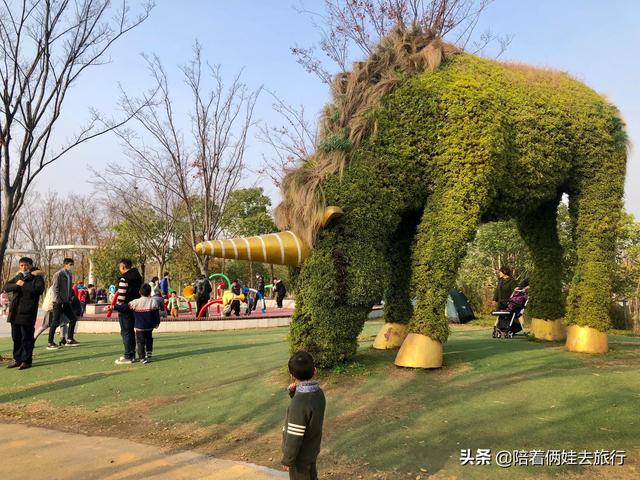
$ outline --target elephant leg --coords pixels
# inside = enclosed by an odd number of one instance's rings
[[[413,312],[413,306],[411,300],[411,251],[417,220],[412,216],[404,219],[391,240],[387,257],[391,274],[388,279],[388,285],[385,292],[384,318],[385,322],[373,343],[373,349],[390,349],[400,347],[407,334],[407,327]]]
[[[488,190],[479,182],[464,188],[464,179],[479,178],[474,172],[461,170],[458,177],[452,178],[447,187],[431,196],[427,203],[416,237],[416,245],[413,252],[413,282],[416,299],[416,307],[409,325],[408,334],[396,357],[395,364],[402,367],[435,368],[442,366],[442,345],[447,339],[449,332],[448,320],[444,314],[448,291],[454,285],[460,264],[466,253],[468,242],[472,241],[480,222],[482,208],[486,203]]]
[[[557,199],[546,203],[519,220],[518,225],[521,236],[530,250],[534,265],[530,278],[529,300],[527,310],[532,319],[531,332],[537,338],[547,340],[565,340],[566,333],[562,319],[564,312],[564,304],[562,296],[563,252],[559,239],[557,228],[557,209],[559,200]]]
[[[567,300],[566,310],[567,336],[566,348],[571,351],[594,353],[605,353],[608,349],[607,331],[611,325],[609,315],[613,278],[616,267],[615,259],[617,230],[621,212],[624,184],[624,176],[617,172],[624,172],[626,153],[624,144],[603,151],[598,169],[592,168],[588,175],[583,175],[570,195],[570,211],[574,225],[574,235],[577,261]]]

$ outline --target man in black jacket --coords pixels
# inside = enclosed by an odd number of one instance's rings
[[[31,367],[34,344],[34,332],[38,309],[39,299],[45,288],[42,272],[33,267],[33,261],[28,257],[24,257],[19,260],[19,273],[5,285],[3,290],[12,293],[13,297],[10,304],[10,310],[8,320],[11,324],[11,331],[13,343],[13,360],[7,367],[23,370]]]
[[[212,289],[211,285],[209,281],[204,274],[200,274],[197,279],[194,285],[197,306],[196,315],[199,315],[203,307],[209,302]],[[204,314],[205,318],[207,316],[206,311]]]
[[[140,274],[136,268],[132,268],[132,260],[124,258],[120,260],[118,267],[121,274],[118,280],[117,294],[117,304],[122,305],[127,304],[135,299],[140,298],[140,290],[143,280]],[[118,315],[124,347],[124,355],[114,362],[119,365],[126,364],[132,364],[135,360],[135,352],[136,342],[134,328],[135,319],[132,310],[119,311]]]
[[[283,282],[280,278],[274,278],[273,283],[273,292],[275,293],[276,297],[277,308],[283,308],[283,301],[286,295],[286,288]]]

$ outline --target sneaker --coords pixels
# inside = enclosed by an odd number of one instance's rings
[[[57,344],[53,343],[48,343],[47,347],[45,348],[48,350],[58,350],[60,348]]]
[[[6,367],[12,369],[13,368],[20,367],[21,363],[22,362],[18,362],[14,360]]]
[[[75,347],[80,346],[80,343],[74,339],[68,339],[65,346],[70,347]]]
[[[150,358],[148,357],[147,357],[141,360],[142,365],[143,364],[146,364],[150,362]]]
[[[147,352],[146,355],[147,359],[150,359],[152,357],[152,353],[154,352]]]
[[[67,341],[64,337],[60,340],[59,345],[61,347],[62,347],[66,345]]]
[[[20,366],[19,365],[18,370],[24,370],[32,367],[30,363],[22,362]]]
[[[134,360],[121,357],[119,359],[115,360],[115,364],[120,365],[125,365],[132,364]]]

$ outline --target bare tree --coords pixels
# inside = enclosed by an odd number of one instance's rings
[[[297,10],[311,18],[313,26],[322,36],[317,46],[307,47],[292,46],[291,51],[298,61],[307,71],[316,75],[325,83],[330,84],[335,73],[348,71],[355,57],[370,56],[380,39],[391,31],[396,25],[407,26],[415,25],[453,43],[462,49],[477,53],[483,52],[486,46],[493,42],[498,44],[497,57],[504,51],[513,38],[509,35],[501,36],[494,34],[489,30],[483,32],[474,40],[474,34],[480,17],[493,0],[324,0],[324,13],[309,10],[302,6]],[[317,48],[338,68],[338,72],[333,72],[316,55]]]
[[[303,104],[297,107],[287,104],[273,92],[269,92],[273,99],[272,108],[280,117],[283,124],[275,127],[264,124],[260,125],[257,138],[271,149],[271,156],[263,155],[263,164],[258,168],[258,173],[270,179],[276,187],[280,186],[284,173],[312,154],[315,149],[316,137],[316,122],[307,117]]]
[[[56,192],[50,191],[43,195],[36,192],[27,198],[20,216],[14,230],[19,230],[21,234],[20,245],[35,251],[35,262],[45,272],[47,279],[51,279],[53,268],[60,263],[67,252],[62,251],[46,250],[47,246],[63,244],[97,244],[107,233],[105,226],[106,220],[98,208],[94,208],[95,203],[92,196],[84,196],[73,194],[64,199],[60,198]],[[79,280],[88,273],[88,259],[85,252],[80,252],[77,260]],[[65,211],[65,215],[60,214]]]
[[[261,89],[251,90],[242,82],[240,74],[236,75],[228,87],[224,83],[219,66],[211,66],[202,59],[200,44],[195,43],[193,60],[181,68],[184,80],[191,93],[192,108],[188,123],[190,127],[189,141],[185,139],[180,120],[176,114],[169,86],[168,75],[157,56],[145,57],[153,80],[153,102],[133,98],[123,92],[122,108],[135,119],[138,130],[131,128],[117,130],[129,159],[128,166],[112,164],[101,177],[110,184],[121,182],[148,186],[155,189],[165,189],[179,200],[179,206],[167,214],[186,221],[188,243],[193,247],[201,241],[215,238],[221,231],[221,215],[229,193],[237,186],[244,168],[244,158],[248,133],[254,124],[253,119],[254,108]],[[208,258],[193,253],[203,274],[208,271]]]
[[[70,139],[62,145],[52,146],[52,135],[71,86],[75,85],[86,68],[103,64],[108,60],[107,53],[114,42],[145,20],[153,7],[153,3],[144,3],[139,14],[131,15],[129,1],[123,0],[115,8],[110,0],[4,0],[0,13],[0,141],[1,209],[0,258],[4,255],[16,217],[24,203],[27,191],[41,171],[74,148],[123,124],[127,118],[118,121],[105,119],[93,110],[87,123]]]
[[[48,281],[51,281],[53,260],[60,253],[52,250],[46,250],[46,246],[60,243],[61,235],[66,219],[59,214],[63,208],[63,203],[56,193],[49,191],[44,195],[36,194],[29,197],[25,204],[20,224],[18,229],[22,232],[26,240],[25,244],[38,253],[35,258],[36,264],[43,268]]]
[[[416,24],[426,31],[430,31],[462,48],[477,53],[482,52],[491,43],[498,43],[497,57],[506,49],[512,39],[511,35],[499,36],[487,30],[474,39],[474,34],[479,19],[492,0],[323,0],[324,11],[320,13],[306,9],[302,3],[298,11],[310,17],[314,27],[320,34],[320,42],[312,47],[294,46],[291,50],[298,63],[325,83],[330,85],[336,73],[347,72],[355,58],[370,56],[379,41],[399,24],[406,27]],[[263,125],[257,138],[270,148],[271,155],[263,157],[263,164],[257,172],[269,178],[278,188],[285,173],[314,152],[318,125],[316,121],[309,121],[302,106],[296,107],[287,104],[274,94],[273,108],[281,117],[281,125]],[[318,57],[318,48],[322,54]]]
[[[129,227],[127,231],[131,233],[144,252],[146,257],[153,259],[158,265],[158,276],[161,277],[172,250],[178,242],[180,234],[179,227],[179,216],[175,213],[179,205],[179,199],[167,188],[147,182],[143,183],[132,179],[127,176],[113,175],[113,170],[109,167],[106,172],[94,172],[96,189],[103,194],[110,218],[114,221],[126,221]]]

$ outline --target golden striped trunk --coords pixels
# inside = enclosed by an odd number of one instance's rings
[[[310,248],[298,237],[292,231],[285,231],[276,233],[250,237],[242,237],[230,239],[205,241],[196,245],[195,249],[197,253],[204,254],[218,258],[245,260],[265,263],[298,266],[309,256]]]

